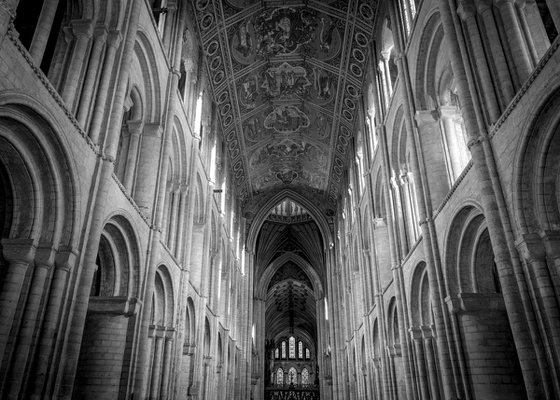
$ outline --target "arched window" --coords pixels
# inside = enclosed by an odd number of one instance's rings
[[[279,385],[283,385],[284,381],[284,372],[282,368],[281,367],[277,369],[276,374],[276,383]]]
[[[294,357],[295,359],[295,339],[293,336],[289,338],[289,358],[293,359]]]
[[[305,357],[306,359],[310,359],[310,351],[307,347],[305,350]]]
[[[309,384],[309,372],[307,368],[303,368],[302,372],[301,373],[301,382],[304,386],[305,385]]]
[[[302,341],[299,341],[298,344],[298,357],[299,359],[303,359],[303,345]]]
[[[296,385],[297,383],[297,370],[294,368],[296,367],[291,367],[288,372],[288,383],[291,385]]]
[[[284,341],[282,341],[281,346],[281,356],[282,358],[286,358],[286,342]]]
[[[276,348],[275,351],[275,357],[276,359],[280,358],[280,353],[279,348]]]

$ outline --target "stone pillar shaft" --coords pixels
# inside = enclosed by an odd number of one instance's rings
[[[490,123],[496,122],[501,114],[495,94],[492,80],[492,76],[489,69],[476,19],[476,11],[473,0],[460,0],[458,12],[464,21],[467,27],[468,33],[471,43],[471,47],[473,51],[473,61],[477,66],[480,85],[488,112]]]
[[[22,291],[27,271],[35,256],[36,249],[35,244],[32,240],[20,239],[22,240],[13,240],[3,239],[2,244],[4,257],[8,263],[7,270],[5,274],[2,289],[0,292],[0,359],[4,358],[9,339],[9,335],[13,325],[17,307]]]
[[[95,83],[99,68],[103,60],[102,51],[104,49],[107,38],[107,30],[103,28],[101,29],[97,29],[94,33],[94,39],[85,78],[84,85],[80,99],[80,103],[78,108],[77,119],[81,126],[85,128],[88,115],[93,100]]]
[[[506,35],[510,48],[518,79],[518,85],[521,86],[527,79],[532,71],[532,67],[530,58],[524,43],[524,38],[518,20],[513,0],[495,0],[501,15]]]
[[[74,111],[74,105],[79,88],[80,78],[85,60],[86,53],[88,49],[88,45],[93,32],[92,22],[88,20],[83,21],[72,21],[72,32],[74,36],[74,43],[71,55],[71,59],[66,74],[66,78],[62,89],[61,96],[69,109]]]
[[[104,60],[93,111],[91,118],[91,122],[89,130],[89,136],[94,143],[98,144],[98,142],[101,126],[104,119],[107,100],[109,93],[109,87],[111,80],[116,54],[121,38],[119,31],[114,31],[109,33],[107,40],[107,47]]]
[[[58,5],[59,0],[45,0],[43,3],[42,9],[40,14],[29,50],[31,56],[37,66],[40,66],[42,61],[43,57],[51,31]]]

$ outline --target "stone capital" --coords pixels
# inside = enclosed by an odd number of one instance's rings
[[[476,14],[476,8],[474,3],[473,0],[459,0],[458,2],[457,13],[461,19],[465,21],[468,19],[473,18]]]
[[[35,260],[35,265],[38,266],[49,269],[55,264],[55,260],[57,251],[52,245],[53,244],[48,244],[40,243],[36,249]]]
[[[414,325],[412,325],[409,329],[409,331],[410,335],[413,340],[420,340],[423,338],[422,334],[422,330],[420,326]]]
[[[458,107],[451,105],[453,106],[440,106],[438,107],[437,112],[439,116],[439,118],[444,119],[448,118],[449,119],[456,119],[461,117],[461,113]]]
[[[94,28],[92,20],[72,20],[71,23],[72,32],[75,37],[83,37],[88,38],[93,35]]]
[[[126,125],[129,133],[133,135],[140,135],[142,132],[144,126],[144,122],[141,120],[130,120],[126,122]]]
[[[93,30],[93,37],[97,40],[104,42],[107,40],[108,36],[108,31],[106,27],[104,26],[96,26]]]
[[[55,257],[55,265],[57,269],[68,271],[72,270],[76,263],[78,259],[79,253],[71,248],[60,248]]]
[[[118,315],[129,317],[137,313],[141,306],[141,302],[136,298],[129,298],[125,296],[95,296],[90,298],[88,308],[88,312],[99,314]]]
[[[547,254],[547,256],[553,259],[557,259],[560,258],[560,231],[542,231],[538,234],[541,238]]]
[[[162,126],[160,124],[156,123],[146,123],[148,124],[144,124],[144,128],[143,135],[146,136],[158,137],[159,138],[162,136],[163,130]]]
[[[421,325],[420,328],[422,335],[423,338],[426,339],[431,339],[435,337],[432,325]]]
[[[439,111],[434,109],[435,110],[420,110],[415,112],[415,118],[418,128],[422,130],[426,126],[432,125],[436,124],[439,119]]]
[[[489,10],[491,11],[493,0],[474,0],[475,4],[475,5],[477,8],[478,12],[482,13],[481,14],[486,12]]]
[[[3,256],[7,262],[12,263],[31,263],[34,259],[37,247],[33,239],[2,239]]]
[[[108,33],[107,42],[108,46],[114,48],[118,47],[122,39],[122,36],[118,30],[113,30]]]
[[[523,258],[530,262],[537,261],[545,261],[546,257],[546,251],[541,237],[534,233],[528,234],[521,235],[520,239],[517,240],[515,244],[519,252]]]
[[[509,5],[513,6],[515,0],[494,0],[494,4],[499,7],[506,6],[504,5]]]

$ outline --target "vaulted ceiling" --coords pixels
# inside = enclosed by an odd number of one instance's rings
[[[238,195],[244,203],[258,196],[274,193],[288,187],[309,193],[332,204],[336,202],[356,121],[376,8],[374,0],[282,0],[192,0],[210,84],[216,103]]]

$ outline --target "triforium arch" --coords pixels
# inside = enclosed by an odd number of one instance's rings
[[[510,325],[497,271],[486,218],[477,203],[467,203],[455,214],[446,237],[445,249],[446,281],[449,299],[448,304],[459,333],[457,348],[461,349],[459,363],[471,374],[484,373],[491,378],[485,382],[462,379],[462,386],[475,398],[489,397],[499,399],[505,399],[512,396],[522,398],[525,394],[524,381],[513,335],[515,327]],[[503,368],[487,369],[497,365],[508,366]],[[484,368],[479,362],[482,358],[486,359]],[[491,345],[488,341],[488,337],[494,338]]]
[[[74,391],[74,395],[83,398],[96,398],[100,395],[114,397],[126,395],[129,389],[121,380],[121,376],[129,376],[134,370],[131,354],[132,348],[136,345],[133,333],[137,322],[137,313],[139,308],[140,284],[141,277],[139,267],[142,263],[141,254],[135,231],[129,220],[129,216],[117,214],[109,217],[104,226],[99,244],[99,248],[93,277],[84,329],[87,333],[82,340]],[[101,382],[97,377],[109,367],[120,373]],[[106,359],[109,353],[112,360]]]

